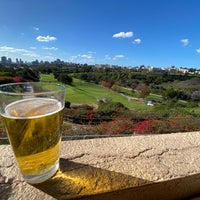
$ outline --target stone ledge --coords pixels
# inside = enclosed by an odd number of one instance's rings
[[[187,199],[197,197],[200,193],[200,132],[193,132],[191,133],[181,133],[125,137],[119,137],[99,139],[64,141],[62,143],[60,169],[57,174],[46,182],[32,186],[24,182],[16,165],[10,145],[0,145],[1,156],[0,157],[0,195],[1,199],[57,199],[116,199]]]

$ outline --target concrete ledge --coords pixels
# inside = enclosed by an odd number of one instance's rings
[[[200,196],[200,132],[193,132],[191,133],[180,133],[157,135],[153,135],[96,139],[85,140],[63,141],[61,152],[60,169],[57,174],[46,182],[32,186],[24,182],[16,165],[10,145],[0,145],[0,199],[56,199],[116,199],[178,199],[189,199]]]

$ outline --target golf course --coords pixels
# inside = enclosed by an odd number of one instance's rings
[[[150,110],[153,108],[150,106],[148,106],[143,103],[137,102],[138,101],[128,99],[127,97],[120,94],[104,87],[100,85],[92,83],[90,83],[77,79],[73,79],[73,83],[70,85],[66,85],[66,101],[77,104],[98,104],[98,99],[105,98],[106,98],[114,102],[120,102],[125,106],[130,109],[139,110]],[[53,74],[41,74],[40,77],[40,81],[47,82],[59,82],[54,78]]]

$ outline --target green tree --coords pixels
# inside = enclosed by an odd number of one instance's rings
[[[32,68],[24,68],[17,70],[16,75],[22,78],[23,81],[31,81],[35,82],[39,81],[39,76],[38,72],[34,71]]]
[[[178,99],[184,100],[188,100],[190,98],[184,91],[177,89],[172,88],[165,90],[163,93],[163,98],[167,100],[180,100]]]
[[[58,75],[60,76],[57,77],[57,80],[65,84],[72,84],[73,80],[72,77],[71,77],[64,73],[65,74],[62,73]]]

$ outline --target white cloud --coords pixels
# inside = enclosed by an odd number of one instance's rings
[[[43,47],[44,50],[54,50],[55,51],[59,49],[55,47],[54,47]]]
[[[200,53],[200,48],[196,49],[196,52],[199,53]]]
[[[74,62],[87,63],[94,63],[95,61],[94,56],[93,58],[93,54],[97,53],[95,52],[89,51],[85,54],[80,54],[71,56],[69,60],[70,62]]]
[[[111,60],[112,58],[108,55],[106,53],[105,58],[105,60]]]
[[[48,55],[44,56],[44,59],[50,61],[51,60],[55,60],[56,58],[52,55]]]
[[[38,49],[35,47],[28,47],[33,50]]]
[[[134,44],[140,44],[141,43],[141,39],[139,38],[138,38],[134,40],[133,43]]]
[[[88,51],[88,54],[96,54],[96,52],[94,51]]]
[[[113,56],[111,56],[107,54],[104,56],[104,60],[116,60],[125,58],[125,56],[121,54]]]
[[[76,61],[78,57],[79,56],[71,56],[69,60],[71,62],[76,62]]]
[[[124,55],[117,55],[114,57],[119,58],[124,58]]]
[[[89,55],[86,54],[80,55],[81,59],[82,58],[92,59],[92,55],[88,54]]]
[[[120,32],[115,34],[112,36],[115,38],[128,38],[133,37],[133,32]]]
[[[184,45],[182,46],[187,46],[189,43],[189,39],[181,39],[180,42]]]
[[[48,42],[57,40],[57,38],[56,37],[47,35],[48,36],[39,36],[35,39],[38,40],[40,42]]]
[[[39,31],[39,28],[38,27],[34,27],[32,28],[36,31]]]
[[[113,58],[113,60],[121,59],[125,57],[126,56],[119,54],[121,55],[115,55]]]
[[[4,46],[0,46],[0,52],[16,53],[19,52],[26,52],[24,53],[28,52],[29,52],[29,51],[25,49],[21,49],[12,47]]]
[[[13,56],[18,57],[24,57],[22,56],[28,57],[32,57],[37,58],[35,57],[39,57],[41,56],[36,53],[30,50],[25,49],[17,48],[6,46],[0,46],[0,52],[2,52],[8,56],[15,57]]]
[[[21,55],[31,57],[37,58],[41,56],[33,52],[28,52],[30,53],[25,53]]]

